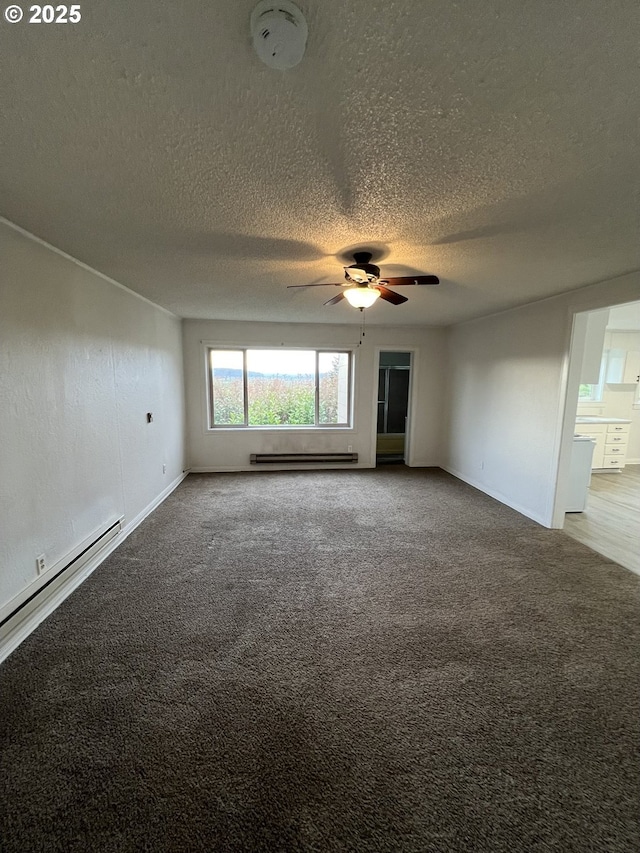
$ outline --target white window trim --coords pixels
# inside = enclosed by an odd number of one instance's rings
[[[202,341],[205,375],[205,389],[204,430],[207,435],[225,432],[246,433],[257,432],[279,434],[286,432],[294,432],[298,434],[324,432],[355,432],[355,389],[356,351],[354,347],[346,346],[321,346],[258,344],[233,344],[225,342]],[[211,350],[235,350],[243,352],[243,370],[246,375],[246,351],[251,350],[289,350],[312,351],[316,353],[316,372],[318,368],[318,354],[324,352],[346,353],[349,359],[348,392],[349,422],[337,424],[291,425],[249,425],[248,423],[235,425],[213,425],[213,393],[210,354]],[[316,385],[316,416],[318,403],[318,390]]]

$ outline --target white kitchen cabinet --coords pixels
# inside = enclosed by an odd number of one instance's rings
[[[634,350],[628,350],[625,362],[625,367],[623,373],[623,383],[640,383],[640,351]]]
[[[601,466],[601,470],[610,469],[618,470],[624,468],[625,464],[624,459],[614,455],[605,455],[602,462]]]
[[[611,422],[606,422],[606,430],[607,434],[612,435],[624,435],[628,436],[630,429],[630,422],[613,422],[609,421]]]
[[[630,423],[609,422],[604,421],[596,423],[575,423],[575,434],[588,436],[595,442],[595,446],[592,459],[592,470],[620,469],[625,467]]]
[[[640,351],[634,350],[626,350],[618,348],[613,348],[608,351],[605,381],[609,384],[632,384],[640,382]]]
[[[603,461],[602,468],[624,468],[626,459],[629,434],[630,424],[608,423],[607,428]]]

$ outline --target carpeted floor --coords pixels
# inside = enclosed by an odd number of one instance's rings
[[[544,529],[440,471],[389,466],[381,470],[193,475],[1,666],[2,853],[48,851],[343,851],[635,853],[640,849],[640,579],[557,531]]]

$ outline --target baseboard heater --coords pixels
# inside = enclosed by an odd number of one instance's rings
[[[288,463],[299,464],[332,463],[358,463],[358,453],[348,452],[344,453],[332,452],[327,453],[258,453],[250,454],[250,464],[275,464]]]
[[[53,596],[72,576],[76,574],[100,551],[121,532],[123,519],[119,519],[100,532],[95,533],[47,570],[35,581],[0,611],[0,642],[33,612]]]

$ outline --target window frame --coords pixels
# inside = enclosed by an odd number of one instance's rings
[[[204,343],[207,397],[206,414],[206,432],[255,430],[293,431],[300,432],[322,430],[333,430],[354,431],[354,393],[355,351],[349,347],[328,347],[253,345],[232,345],[221,343]],[[283,352],[283,350],[290,351],[314,352],[314,424],[271,424],[253,425],[248,423],[249,409],[247,355],[249,351]],[[244,422],[237,424],[215,424],[214,379],[211,354],[216,351],[235,352],[242,352],[242,375]],[[324,424],[319,422],[320,399],[319,362],[321,353],[334,353],[346,355],[348,360],[347,371],[347,399],[348,421],[336,424]]]
[[[580,383],[580,386],[587,385],[592,389],[591,395],[588,397],[578,397],[578,405],[598,404],[602,404],[603,389],[601,384],[585,383]]]

